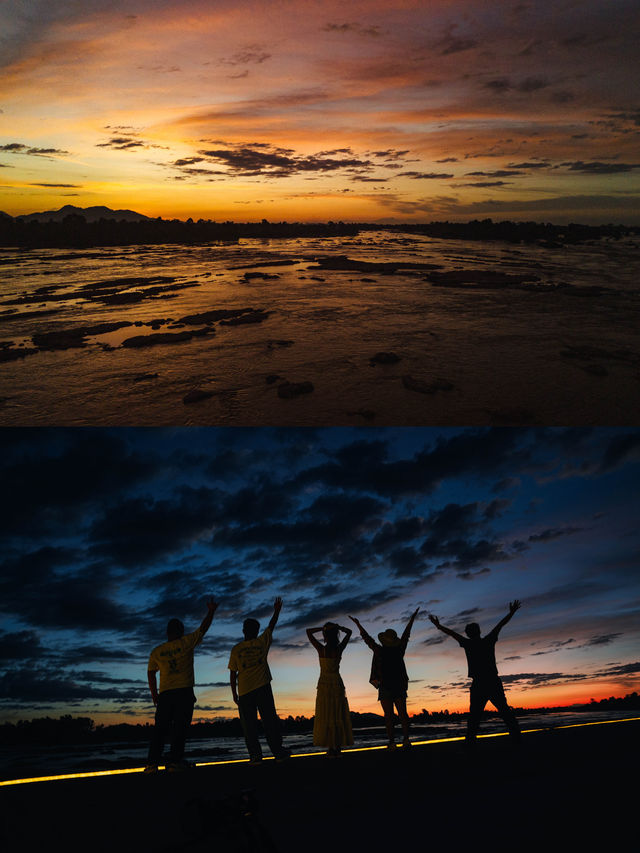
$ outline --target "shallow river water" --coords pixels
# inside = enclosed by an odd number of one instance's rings
[[[0,425],[227,425],[575,425],[638,424],[640,374],[638,245],[632,241],[603,241],[561,248],[443,240],[379,231],[352,238],[241,240],[236,244],[196,246],[150,246],[78,250],[0,250]]]

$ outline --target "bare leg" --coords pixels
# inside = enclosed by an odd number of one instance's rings
[[[507,726],[512,741],[518,742],[520,737],[520,729],[514,712],[507,702],[502,682],[497,678],[495,686],[490,695],[489,699],[496,708]]]
[[[409,734],[410,724],[406,704],[406,697],[400,697],[395,700],[395,704],[401,724],[403,733],[403,742],[406,744],[409,740]]]
[[[383,711],[385,720],[385,725],[389,742],[390,744],[395,742],[394,710],[393,700],[389,699],[382,699],[380,700]]]
[[[467,746],[470,747],[475,745],[481,717],[489,697],[490,690],[485,683],[473,679],[470,689],[470,709],[468,719],[466,736],[465,741]]]

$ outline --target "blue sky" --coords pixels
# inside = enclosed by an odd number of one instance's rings
[[[638,474],[640,431],[636,429],[437,429],[256,429],[69,429],[2,430],[3,489],[0,653],[5,663],[0,681],[0,720],[68,713],[91,716],[98,722],[145,721],[153,712],[145,677],[150,648],[163,641],[167,619],[178,615],[192,631],[206,613],[205,598],[212,594],[221,602],[211,629],[196,655],[197,718],[234,715],[228,684],[227,657],[247,614],[267,623],[275,596],[285,599],[270,659],[280,714],[312,714],[318,663],[304,632],[330,618],[349,626],[348,615],[356,615],[373,635],[389,626],[401,631],[413,608],[420,607],[407,656],[410,711],[465,708],[467,680],[463,651],[428,622],[429,612],[460,631],[471,619],[487,631],[504,615],[509,601],[519,597],[524,605],[500,636],[497,660],[513,705],[555,705],[632,692],[639,682]],[[376,694],[368,683],[370,652],[354,635],[341,668],[353,710],[377,710]]]

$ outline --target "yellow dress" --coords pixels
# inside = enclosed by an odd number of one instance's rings
[[[343,682],[339,672],[340,658],[320,657],[320,676],[317,686],[313,740],[314,745],[326,747],[330,750],[353,744],[353,736],[348,703]]]

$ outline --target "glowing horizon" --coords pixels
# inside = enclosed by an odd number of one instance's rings
[[[132,209],[147,216],[184,219],[382,222],[485,218],[639,224],[640,131],[636,98],[638,10],[629,0],[612,5],[597,0],[581,4],[541,2],[511,8],[469,0],[437,0],[426,8],[417,0],[361,0],[346,7],[335,0],[284,0],[271,4],[222,1],[214,9],[203,0],[139,0],[134,9],[120,0],[108,4],[18,0],[0,19],[5,36],[0,43],[0,209],[12,215],[57,209],[67,203]]]

